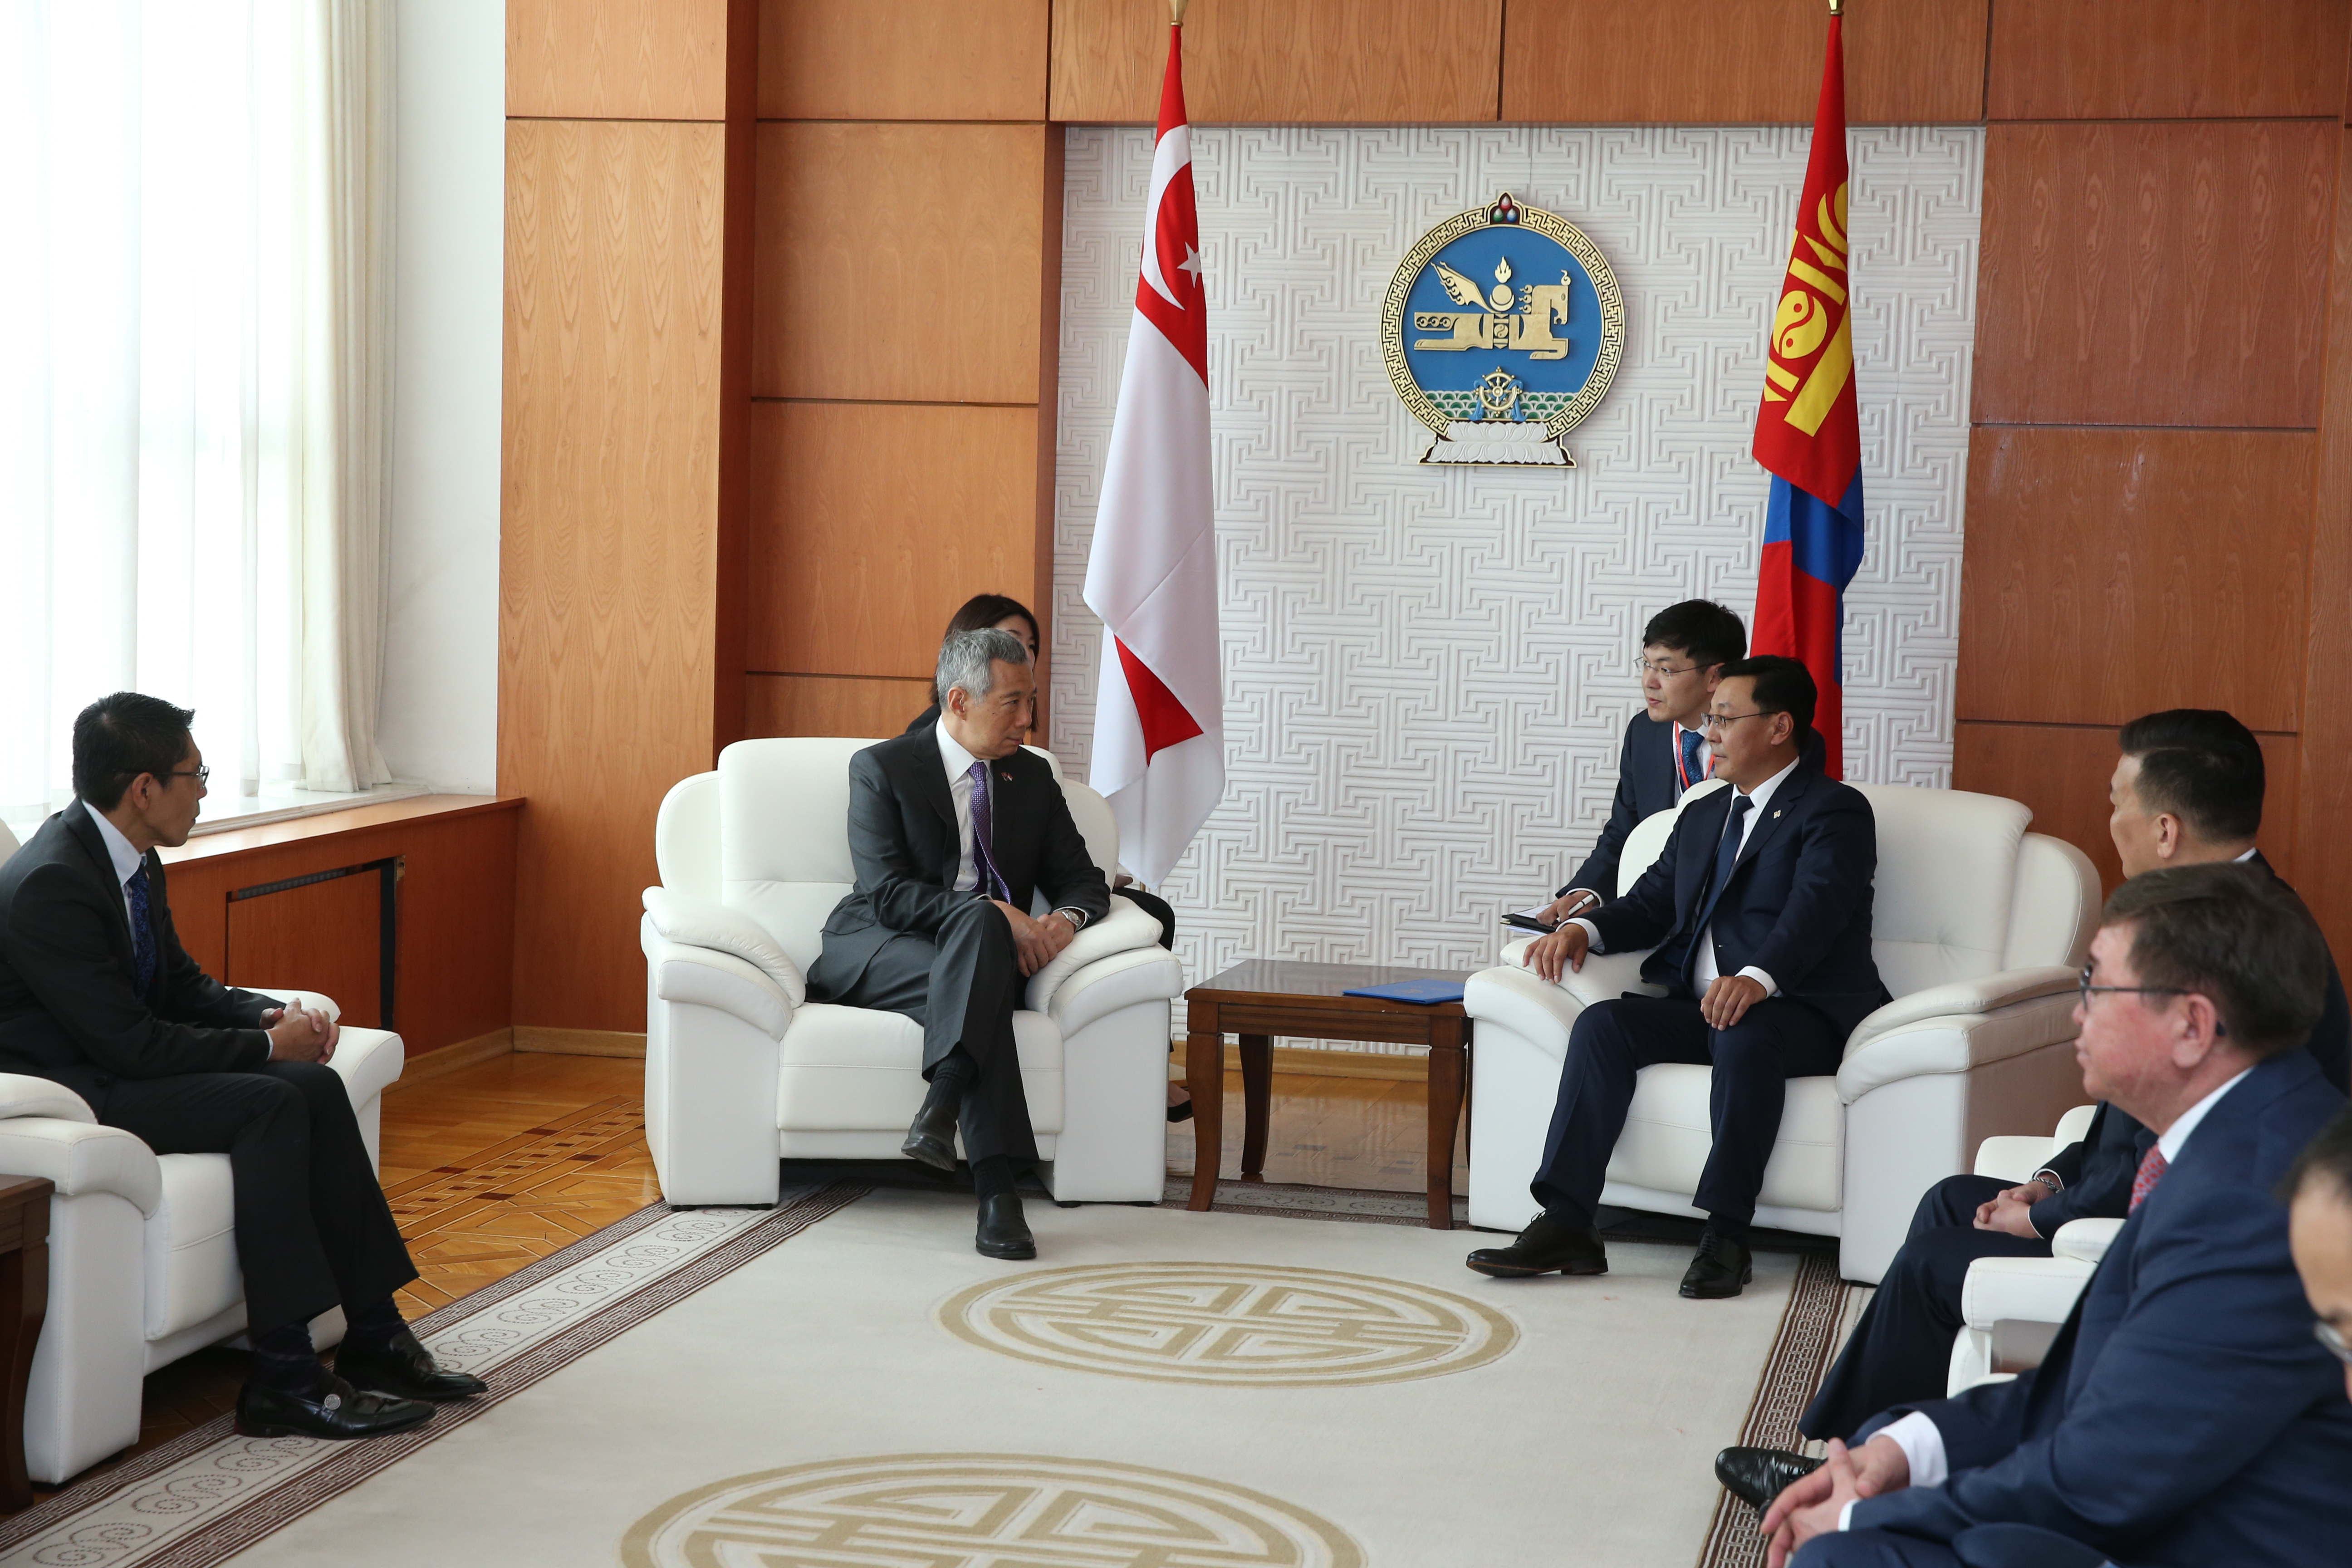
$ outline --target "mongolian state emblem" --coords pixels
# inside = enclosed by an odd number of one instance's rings
[[[1383,359],[1400,399],[1438,437],[1422,459],[1424,463],[1575,466],[1560,439],[1590,415],[1606,391],[1623,355],[1623,300],[1612,269],[1582,231],[1556,215],[1519,205],[1505,191],[1490,207],[1463,212],[1433,227],[1410,250],[1391,279],[1381,321]]]

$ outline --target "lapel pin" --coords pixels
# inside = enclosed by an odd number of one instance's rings
[[[1777,819],[1780,816],[1781,813],[1780,810],[1776,809],[1773,814],[1774,818]]]

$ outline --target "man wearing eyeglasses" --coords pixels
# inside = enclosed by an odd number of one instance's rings
[[[1871,917],[1876,853],[1874,818],[1861,792],[1827,777],[1807,744],[1817,689],[1801,661],[1767,655],[1726,665],[1710,702],[1706,731],[1717,775],[1731,784],[1684,810],[1658,858],[1624,894],[1533,942],[1522,961],[1549,983],[1593,952],[1650,949],[1641,977],[1667,994],[1598,1002],[1580,1012],[1570,1036],[1543,1160],[1530,1190],[1544,1208],[1510,1247],[1471,1252],[1466,1266],[1495,1277],[1605,1273],[1607,1258],[1594,1224],[1607,1162],[1625,1121],[1640,1068],[1668,1061],[1712,1066],[1712,1147],[1692,1201],[1709,1219],[1679,1291],[1695,1300],[1737,1296],[1753,1276],[1748,1230],[1781,1117],[1788,1078],[1835,1074],[1850,1030],[1888,998],[1871,952]]]
[[[2056,1231],[2074,1219],[2125,1217],[2134,1171],[2156,1135],[2113,1104],[2102,1103],[2084,1139],[2059,1152],[2022,1184],[1963,1173],[1939,1183],[1921,1199],[1908,1237],[1798,1426],[1809,1438],[1849,1437],[1876,1412],[1895,1404],[1931,1397],[1946,1385],[1953,1340],[1963,1323],[1962,1292],[1969,1268],[1979,1258],[2048,1257]],[[2226,711],[2175,709],[2145,715],[2123,726],[2110,791],[2110,831],[2126,878],[2188,865],[2240,862],[2270,872],[2254,844],[2262,818],[2265,784],[2262,754],[2255,737]],[[1810,1471],[1818,1461],[1767,1447],[1733,1447],[1717,1457],[1717,1475],[1734,1493],[1761,1509],[1786,1482]],[[2307,1045],[2326,1078],[2342,1092],[2352,1032],[2342,983],[2330,958],[2321,1018]]]
[[[1793,1559],[1802,1568],[1956,1568],[1965,1563],[2128,1563],[2147,1568],[2282,1568],[2341,1560],[2352,1526],[2352,1415],[2336,1361],[2317,1342],[2276,1187],[2293,1162],[2345,1103],[2302,1046],[2321,1016],[2328,954],[2301,900],[2253,866],[2208,864],[2143,874],[2108,900],[2078,1003],[2076,1052],[2090,1089],[2156,1133],[2134,1171],[2126,1219],[2039,1367],[2014,1379],[1885,1410],[1864,1426],[1854,1449],[1832,1439],[1826,1466],[1783,1489],[1763,1520],[1772,1568]]]
[[[0,1071],[47,1078],[79,1094],[99,1123],[131,1131],[157,1154],[226,1152],[233,1171],[235,1232],[254,1368],[236,1402],[239,1429],[250,1435],[359,1438],[407,1431],[431,1418],[430,1403],[484,1392],[478,1379],[441,1369],[402,1321],[394,1295],[417,1275],[383,1194],[341,1076],[328,1067],[340,1032],[329,1016],[217,984],[183,950],[173,924],[159,848],[184,845],[198,816],[208,773],[189,729],[194,714],[152,696],[122,691],[89,705],[73,731],[74,799],[0,868]],[[310,1336],[310,1321],[340,1304],[349,1327],[332,1374],[320,1363]]]
[[[1620,773],[1612,810],[1593,848],[1539,918],[1551,925],[1604,902],[1616,891],[1622,847],[1633,827],[1645,817],[1673,806],[1690,787],[1714,775],[1714,757],[1704,742],[1704,717],[1725,666],[1746,656],[1745,625],[1734,612],[1711,601],[1691,599],[1654,614],[1643,629],[1643,646],[1636,661],[1645,706],[1628,721],[1621,752]]]

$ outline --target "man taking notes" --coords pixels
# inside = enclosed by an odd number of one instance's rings
[[[1745,657],[1746,629],[1738,615],[1708,600],[1690,600],[1663,609],[1647,623],[1638,662],[1645,707],[1627,725],[1621,755],[1620,776],[1611,814],[1593,849],[1544,913],[1546,923],[1554,923],[1615,896],[1619,859],[1626,837],[1642,818],[1671,807],[1690,786],[1713,775],[1713,758],[1704,742],[1705,715],[1725,665]]]
[[[1509,1247],[1473,1251],[1468,1267],[1496,1277],[1607,1271],[1594,1218],[1611,1152],[1623,1126],[1640,1068],[1666,1061],[1712,1066],[1713,1146],[1693,1202],[1710,1217],[1680,1292],[1694,1299],[1736,1296],[1752,1276],[1748,1231],[1779,1128],[1788,1078],[1834,1074],[1852,1027],[1888,999],[1870,950],[1875,831],[1869,804],[1858,791],[1826,777],[1807,744],[1817,691],[1803,665],[1791,658],[1759,657],[1723,667],[1705,731],[1724,789],[1684,811],[1659,858],[1626,894],[1530,944],[1523,961],[1551,983],[1591,952],[1652,948],[1641,975],[1668,994],[1597,1002],[1581,1012],[1571,1034],[1544,1157],[1530,1191],[1545,1208]]]

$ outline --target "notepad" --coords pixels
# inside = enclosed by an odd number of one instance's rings
[[[1421,1005],[1435,1005],[1462,1000],[1465,993],[1462,982],[1430,978],[1423,978],[1366,987],[1345,990],[1342,994],[1406,1002]]]

